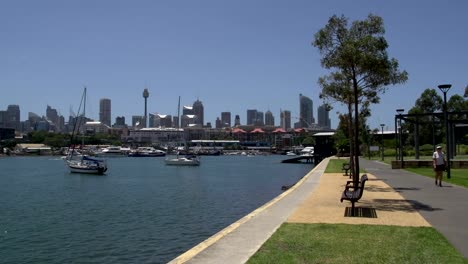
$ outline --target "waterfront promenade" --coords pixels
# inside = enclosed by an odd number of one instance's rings
[[[370,209],[375,213],[377,217],[344,217],[345,211],[350,205],[348,201],[340,202],[341,193],[348,178],[340,173],[335,174],[323,173],[330,159],[325,159],[293,187],[270,202],[221,231],[175,259],[169,263],[245,263],[277,229],[283,222],[298,223],[337,223],[412,226],[432,226],[445,236],[465,258],[468,258],[468,229],[465,225],[468,221],[468,210],[465,205],[468,200],[468,189],[447,184],[443,188],[435,186],[433,179],[408,172],[404,170],[392,170],[389,165],[376,161],[361,160],[361,165],[368,173],[369,178],[363,197],[357,205],[358,207]]]

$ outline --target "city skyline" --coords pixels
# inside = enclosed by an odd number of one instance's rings
[[[88,87],[87,117],[99,120],[99,99],[109,97],[112,101],[113,123],[116,116],[124,116],[128,123],[134,115],[143,115],[141,91],[147,87],[151,94],[148,100],[148,112],[177,115],[178,96],[182,97],[181,105],[191,104],[197,98],[203,101],[205,108],[205,121],[214,124],[220,113],[228,111],[245,121],[245,109],[271,110],[277,119],[281,108],[290,110],[292,118],[298,118],[297,95],[301,93],[311,98],[316,106],[320,105],[318,78],[328,73],[320,64],[320,53],[311,44],[315,33],[326,25],[332,15],[343,15],[352,21],[365,19],[370,12],[383,18],[389,56],[398,59],[401,69],[409,72],[409,80],[405,84],[388,88],[379,104],[371,106],[372,115],[368,120],[371,129],[380,128],[380,124],[386,124],[385,129],[392,130],[396,108],[409,110],[424,90],[445,83],[453,84],[447,96],[463,93],[468,81],[464,76],[468,69],[464,44],[467,40],[464,26],[457,19],[463,16],[468,4],[464,2],[416,1],[403,1],[379,2],[363,0],[358,3],[335,0],[318,4],[310,1],[251,1],[221,2],[204,0],[194,3],[189,1],[175,2],[142,1],[135,3],[130,2],[98,1],[62,2],[47,0],[39,2],[5,2],[0,11],[0,22],[5,40],[0,45],[1,96],[0,109],[6,109],[11,103],[22,106],[21,120],[26,120],[28,111],[44,115],[45,105],[50,105],[64,116],[68,116],[71,106],[76,112],[83,85]],[[330,113],[331,127],[335,129],[338,123],[337,114],[346,112],[345,107],[335,102]]]
[[[280,110],[276,116],[271,110],[261,111],[257,109],[246,109],[244,123],[241,119],[241,125],[251,125],[262,126],[266,125],[273,126],[282,127],[281,120],[274,117],[278,116],[280,119],[283,111],[289,112],[288,117],[289,127],[310,127],[314,124],[320,125],[312,121],[309,126],[306,122],[300,123],[301,117],[294,117],[297,122],[291,121],[290,110]],[[212,127],[215,127],[216,121],[224,120],[223,127],[231,127],[232,122],[231,117],[233,115],[239,116],[239,114],[234,114],[228,111],[221,112],[214,122],[209,121],[205,122],[203,120],[205,113],[203,103],[199,98],[190,105],[182,106],[181,119],[183,115],[190,116],[195,116],[193,123],[198,125],[205,126],[210,122]],[[111,108],[112,100],[108,98],[101,98],[99,101],[99,118],[92,118],[87,113],[86,117],[92,120],[100,122],[110,127],[115,124],[119,125],[119,120],[123,116],[115,116],[112,112]],[[70,117],[76,117],[76,113],[72,110],[69,116],[65,116],[59,113],[56,109],[49,105],[46,105],[46,114],[42,115],[31,111],[26,111],[28,117],[24,119],[19,118],[19,121],[25,121],[29,119],[31,115],[45,118],[59,127],[63,127],[63,123],[67,122]],[[144,123],[145,115],[148,115],[148,127],[153,127],[155,115],[159,118],[172,117],[171,114],[147,111],[147,103],[145,98],[144,106],[145,110],[143,115],[131,115],[131,119],[126,119],[124,115],[125,120],[133,120],[126,124],[132,127],[137,123]],[[310,111],[307,119],[316,120],[313,116],[312,101],[300,93],[298,105],[300,109],[303,98],[310,100],[308,107],[306,111]],[[10,104],[6,110],[0,109],[0,111],[8,111],[8,108],[15,107],[15,112],[19,112],[24,113],[25,111],[21,111],[21,105]],[[250,111],[255,116],[249,118]],[[59,118],[65,119],[60,122]],[[145,89],[145,94],[149,92]],[[320,109],[323,105],[316,108]],[[299,111],[305,111],[303,109]],[[165,120],[163,123],[167,123]],[[323,126],[329,128],[329,126]]]

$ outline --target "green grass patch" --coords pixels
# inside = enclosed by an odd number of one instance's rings
[[[466,259],[447,241],[445,237],[431,227],[405,227],[370,225],[326,224],[298,224],[284,223],[273,235],[250,259],[247,263],[348,263],[425,263],[468,263]]]
[[[337,159],[330,159],[326,169],[325,172],[326,173],[344,173],[344,171],[342,169],[344,163],[348,163],[349,165],[349,158],[341,158]],[[360,173],[365,173],[366,171],[361,168],[360,169]],[[350,171],[347,172],[350,173]]]
[[[445,171],[443,181],[453,184],[465,187],[468,187],[468,169],[451,169],[451,179],[447,179],[447,174]],[[435,179],[435,173],[433,169],[431,168],[404,168],[408,171]]]

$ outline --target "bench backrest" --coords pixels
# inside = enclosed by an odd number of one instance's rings
[[[360,199],[362,197],[364,189],[365,183],[368,179],[367,174],[363,174],[361,177],[360,184],[357,189],[358,193],[358,195],[357,199]]]

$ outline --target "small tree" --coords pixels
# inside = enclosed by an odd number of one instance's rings
[[[322,56],[321,63],[324,68],[332,70],[329,76],[320,78],[319,83],[322,88],[323,97],[332,99],[352,107],[354,111],[354,118],[352,142],[353,158],[354,163],[352,168],[353,180],[356,185],[359,179],[358,143],[359,139],[359,106],[380,102],[379,93],[384,93],[389,85],[407,82],[408,76],[406,71],[400,72],[397,59],[389,59],[387,52],[388,45],[384,35],[385,31],[381,17],[370,14],[367,19],[354,22],[348,27],[348,19],[343,16],[339,17],[335,15],[330,18],[327,25],[316,33],[313,45],[318,48]]]

